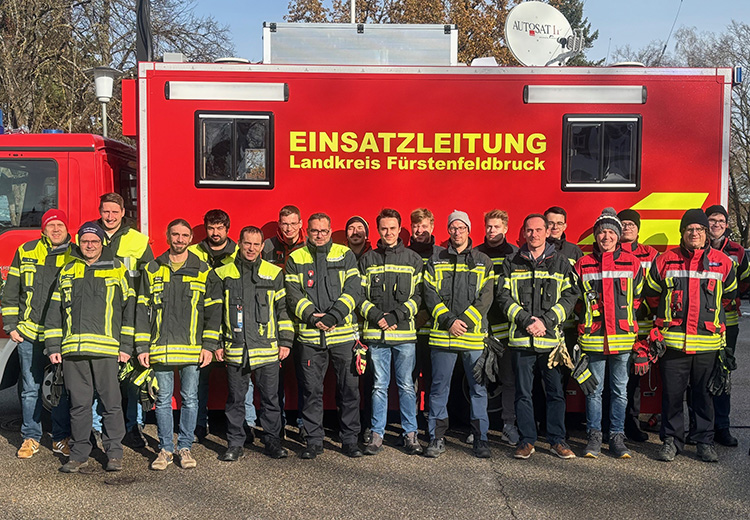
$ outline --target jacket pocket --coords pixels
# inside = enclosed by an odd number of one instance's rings
[[[268,302],[267,291],[258,288],[255,296],[255,318],[257,323],[261,324],[265,324],[269,322],[270,318],[270,307]]]

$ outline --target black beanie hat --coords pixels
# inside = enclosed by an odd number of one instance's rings
[[[352,223],[357,222],[358,222],[362,223],[365,229],[365,237],[368,238],[369,236],[369,226],[367,222],[363,217],[356,215],[348,219],[346,223],[345,229],[349,227]]]
[[[680,223],[680,232],[683,233],[688,226],[692,224],[698,224],[706,228],[710,227],[709,226],[708,219],[706,213],[702,210],[698,208],[687,210],[683,216]]]
[[[625,209],[616,214],[620,221],[628,220],[634,222],[637,228],[640,229],[641,223],[640,215],[636,210],[630,209]]]
[[[705,213],[708,218],[709,217],[714,214],[719,213],[723,215],[728,220],[729,218],[727,210],[721,205],[713,205],[709,207],[705,210]]]
[[[78,231],[78,236],[79,244],[81,238],[84,234],[91,233],[96,235],[104,242],[106,238],[106,234],[96,221],[90,221],[81,225],[80,229]]]

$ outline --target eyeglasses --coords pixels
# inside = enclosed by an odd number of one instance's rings
[[[309,229],[308,232],[313,235],[325,236],[329,234],[330,233],[330,229]]]
[[[284,228],[293,228],[298,226],[302,223],[300,222],[297,222],[293,223],[279,223],[279,227]]]
[[[633,228],[637,228],[636,224],[632,222],[622,222],[622,228],[625,229]]]
[[[703,227],[689,227],[685,229],[685,232],[689,234],[705,234],[707,230]]]
[[[709,224],[713,224],[711,225],[718,224],[724,225],[726,224],[726,220],[724,219],[718,220],[720,219],[715,219],[709,218],[708,220]]]
[[[81,240],[80,243],[80,245],[97,245],[102,243],[102,241],[100,240]]]
[[[469,227],[465,226],[454,226],[456,227],[451,227],[447,230],[451,233],[463,233],[467,231]]]
[[[566,222],[558,222],[548,221],[549,228],[550,227],[556,228],[563,227],[566,225]]]

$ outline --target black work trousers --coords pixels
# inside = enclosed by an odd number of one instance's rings
[[[707,385],[718,352],[712,351],[695,354],[686,354],[681,351],[669,348],[659,361],[662,379],[662,414],[661,439],[672,437],[678,450],[683,451],[685,440],[685,416],[683,412],[684,395],[689,385],[692,405],[695,414],[696,426],[691,436],[697,443],[713,444],[714,409],[713,399],[708,392]]]
[[[260,394],[261,402],[259,420],[266,436],[266,444],[271,439],[279,439],[282,426],[280,405],[278,393],[280,369],[278,360],[253,368],[227,365],[228,396],[225,411],[227,422],[227,436],[228,448],[241,447],[245,443],[246,437],[244,428],[245,420],[245,397],[247,393],[251,376],[254,375],[254,383]]]
[[[324,348],[318,348],[303,344],[301,346],[301,365],[304,384],[302,416],[307,436],[307,445],[322,445],[324,437],[323,420],[324,405],[323,400],[325,375],[330,361],[336,374],[336,400],[340,425],[340,437],[344,445],[355,444],[361,429],[359,409],[360,404],[359,381],[353,366],[353,341]]]
[[[92,407],[95,389],[98,394],[102,419],[102,445],[108,459],[123,459],[122,440],[125,434],[125,425],[122,411],[120,386],[118,378],[118,359],[114,357],[68,357],[63,358],[63,371],[64,381],[70,397],[71,438],[70,447],[70,461],[86,462],[92,449],[90,438],[92,429]]]

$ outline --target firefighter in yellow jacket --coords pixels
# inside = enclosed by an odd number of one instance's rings
[[[126,431],[121,409],[121,396],[118,378],[118,361],[127,362],[132,355],[134,328],[134,292],[128,279],[126,267],[103,244],[106,234],[96,222],[87,222],[78,231],[78,247],[72,251],[73,260],[61,269],[52,296],[45,322],[45,342],[50,361],[54,364],[62,362],[65,384],[70,395],[71,436],[70,459],[60,470],[64,472],[73,473],[88,469],[88,458],[91,450],[92,404],[95,388],[103,407],[103,447],[108,458],[107,471],[120,471],[122,467],[122,439]]]

